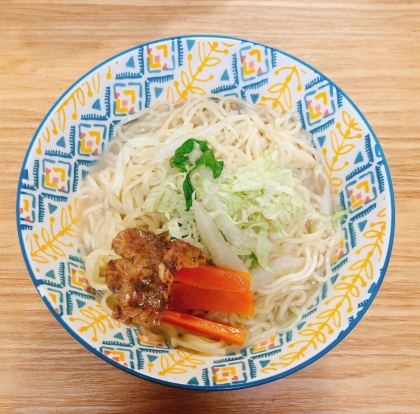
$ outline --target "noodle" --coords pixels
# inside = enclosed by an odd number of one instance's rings
[[[207,96],[189,98],[182,106],[175,106],[169,101],[160,101],[138,113],[122,120],[116,129],[116,136],[111,143],[109,150],[83,183],[80,193],[86,207],[82,214],[82,238],[86,253],[86,277],[89,285],[103,292],[100,305],[110,313],[111,293],[105,283],[105,272],[108,261],[119,258],[111,248],[112,240],[120,230],[131,227],[158,232],[170,222],[170,212],[148,212],[142,206],[156,187],[163,184],[174,187],[177,183],[166,180],[177,171],[169,166],[169,159],[177,148],[190,138],[205,140],[214,152],[217,160],[224,160],[224,170],[227,174],[249,164],[267,151],[276,151],[278,168],[291,170],[296,184],[294,189],[304,202],[310,204],[318,214],[303,216],[284,225],[283,232],[269,227],[267,234],[273,247],[268,258],[271,270],[259,268],[251,270],[254,286],[255,316],[249,317],[218,312],[199,312],[200,316],[215,321],[249,329],[244,348],[269,336],[290,331],[299,324],[307,308],[318,293],[320,284],[328,280],[331,274],[330,259],[340,236],[340,230],[335,222],[322,218],[320,214],[332,214],[332,199],[326,175],[321,171],[319,175],[315,174],[319,161],[318,153],[312,146],[310,134],[302,130],[298,117],[294,114],[281,114],[270,108],[257,108],[238,98]],[[207,354],[223,355],[227,352],[238,351],[238,347],[192,334],[165,324],[151,330],[139,327],[140,331],[158,340],[165,338],[174,347],[179,346]],[[187,225],[173,230],[187,241],[206,250],[193,224],[193,212],[182,212],[187,219]],[[223,215],[219,215],[217,221],[219,229],[223,222]],[[248,212],[242,211],[242,221],[248,217]],[[241,256],[246,265],[250,264],[245,256]]]

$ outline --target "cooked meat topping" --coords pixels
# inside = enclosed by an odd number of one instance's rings
[[[175,274],[179,269],[184,268],[189,268],[200,267],[204,265],[206,261],[206,258],[203,252],[199,249],[194,247],[190,244],[181,240],[175,240],[171,245],[170,249],[166,252],[163,258],[163,262],[170,271]]]
[[[120,290],[121,286],[124,281],[124,275],[130,270],[131,266],[131,260],[113,260],[108,263],[106,274],[106,283],[109,289],[114,293]]]
[[[147,232],[134,228],[120,231],[112,242],[112,249],[123,258],[109,262],[106,273],[106,283],[110,290],[117,294],[112,317],[126,324],[134,324],[149,327],[159,325],[162,317],[167,310],[173,281],[173,275],[182,267],[200,267],[206,264],[205,254],[199,249],[181,240],[170,242],[167,232],[156,236],[153,232]]]
[[[116,253],[127,259],[133,260],[134,259],[139,259],[139,251],[141,254],[141,260],[155,260],[155,255],[159,254],[163,255],[167,248],[169,243],[168,232],[163,233],[159,235],[155,235],[153,232],[143,231],[136,228],[130,228],[119,232],[112,242],[112,247]]]

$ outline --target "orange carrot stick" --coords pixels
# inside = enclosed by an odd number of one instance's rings
[[[221,290],[233,292],[250,292],[250,274],[234,270],[216,267],[214,266],[207,265],[203,267],[191,268],[181,268],[175,275],[174,280],[192,285],[199,288]]]
[[[185,283],[175,282],[172,286],[171,298],[169,304],[169,309],[174,310],[199,309],[233,313],[251,317],[254,313],[254,295],[250,292],[231,292],[219,290],[203,289]]]
[[[162,320],[162,321],[173,325],[179,327],[187,329],[193,332],[198,333],[211,338],[222,340],[232,344],[242,345],[244,343],[247,333],[245,329],[231,327],[226,325],[210,321],[190,315],[177,312],[167,311]]]

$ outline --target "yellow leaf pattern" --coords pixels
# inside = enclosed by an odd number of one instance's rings
[[[197,47],[199,64],[195,68],[194,63],[194,57],[192,53],[187,54],[188,66],[187,70],[180,70],[181,82],[176,79],[173,83],[174,91],[170,84],[167,88],[167,98],[177,103],[187,98],[189,94],[202,95],[206,94],[207,92],[204,86],[198,86],[197,83],[202,84],[214,79],[214,74],[204,75],[205,69],[213,67],[221,63],[222,61],[220,57],[214,56],[218,54],[225,55],[229,53],[228,48],[232,46],[225,43],[220,47],[219,42],[208,41],[210,42],[199,41]],[[175,99],[174,89],[176,91],[177,97]]]
[[[198,365],[206,364],[204,360],[195,354],[184,351],[178,350],[175,352],[171,352],[165,355],[160,355],[160,365],[161,369],[158,373],[158,375],[163,376],[169,373],[172,374],[183,374],[191,370],[196,369]]]
[[[330,130],[330,140],[332,152],[332,157],[329,153],[329,151],[325,146],[322,151],[322,152],[330,183],[334,189],[333,192],[338,195],[338,189],[344,182],[342,178],[335,176],[335,173],[341,171],[349,165],[349,161],[340,162],[341,157],[347,154],[355,148],[355,144],[349,143],[349,140],[360,139],[363,135],[359,132],[363,131],[354,117],[353,119],[350,114],[344,110],[341,112],[343,124],[344,122],[345,128],[339,121],[336,125],[336,128],[340,136],[340,139],[334,130]]]
[[[77,197],[74,201],[74,206],[70,205],[62,207],[60,219],[60,223],[57,225],[55,216],[50,217],[49,222],[49,227],[42,227],[40,235],[36,233],[31,236],[27,235],[26,240],[30,245],[30,255],[33,260],[38,263],[49,263],[51,259],[56,260],[60,257],[66,257],[67,255],[65,249],[73,247],[73,243],[64,241],[65,237],[78,238],[78,233],[76,228],[78,219],[77,212],[78,202]]]
[[[268,92],[277,96],[271,97],[264,94],[261,98],[261,102],[257,106],[265,106],[265,102],[271,103],[272,109],[280,108],[283,114],[285,113],[293,107],[293,96],[290,85],[295,78],[297,83],[296,87],[296,91],[301,92],[302,88],[299,71],[297,66],[284,66],[274,72],[274,75],[282,79],[268,88]]]
[[[81,309],[80,312],[85,318],[71,317],[68,319],[72,322],[82,322],[83,326],[78,329],[81,333],[89,332],[87,331],[92,330],[92,341],[97,342],[98,340],[98,332],[105,334],[108,328],[113,330],[114,326],[119,327],[120,323],[111,318],[111,315],[102,310],[101,306],[97,303],[96,306],[88,306],[87,309]]]

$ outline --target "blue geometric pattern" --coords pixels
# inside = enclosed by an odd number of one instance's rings
[[[136,82],[129,82],[125,83],[119,82],[114,84],[113,91],[114,102],[113,103],[113,115],[116,116],[123,117],[129,114],[132,114],[141,110],[142,106],[143,91],[144,87],[142,83]]]
[[[115,74],[115,79],[138,79],[143,77],[144,71],[144,65],[143,52],[142,48],[138,48],[138,50],[128,56],[118,60],[118,64],[114,66]]]
[[[81,117],[82,120],[86,120],[107,121],[110,116],[110,101],[111,89],[108,85],[105,89],[104,97],[98,97],[92,104],[90,113],[84,114]]]

